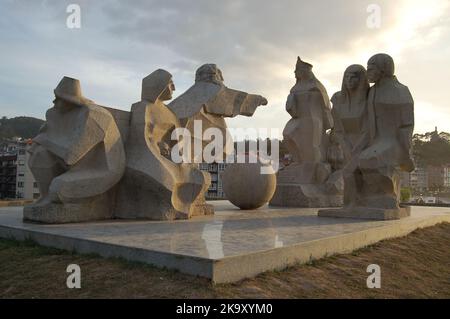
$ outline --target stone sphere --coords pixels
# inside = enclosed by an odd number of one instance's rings
[[[276,176],[274,171],[270,165],[265,165],[259,162],[255,163],[236,163],[228,164],[222,175],[223,190],[227,199],[236,206],[245,210],[256,209],[266,204],[271,199],[275,192],[276,186]],[[268,170],[270,174],[261,174],[261,168]]]

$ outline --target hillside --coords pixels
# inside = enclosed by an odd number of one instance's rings
[[[40,128],[44,122],[43,120],[31,117],[20,116],[22,117],[9,118],[3,117],[0,120],[0,139],[12,138],[13,137],[31,138],[35,137],[38,133]]]

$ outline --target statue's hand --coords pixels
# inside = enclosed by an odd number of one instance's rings
[[[267,105],[268,103],[267,99],[262,96],[260,96],[260,105]]]

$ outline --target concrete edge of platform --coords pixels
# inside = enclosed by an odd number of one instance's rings
[[[371,245],[383,240],[401,237],[405,236],[417,229],[428,227],[444,222],[450,222],[450,215],[434,215],[417,220],[405,222],[392,221],[392,224],[380,226],[356,232],[300,243],[295,245],[242,255],[229,257],[214,261],[212,282],[217,283],[232,283],[246,278],[250,278],[267,271],[282,270],[290,266],[307,263],[311,261],[337,254],[346,253]]]
[[[83,254],[96,254],[102,257],[109,258],[123,258],[130,261],[141,262],[146,263],[161,268],[178,271],[191,275],[204,277],[212,279],[213,269],[212,260],[199,257],[155,251],[141,248],[131,247],[79,238],[69,237],[63,235],[47,233],[33,230],[16,228],[9,226],[0,225],[0,238],[17,240],[22,241],[30,239],[40,245]]]
[[[281,270],[293,265],[305,263],[325,257],[342,253],[348,253],[360,248],[376,243],[382,240],[398,237],[402,237],[417,229],[436,225],[442,222],[450,222],[450,214],[444,214],[417,218],[392,221],[387,224],[351,233],[313,240],[289,246],[223,258],[215,260],[192,256],[156,251],[140,248],[124,246],[87,239],[70,237],[58,234],[51,234],[39,231],[0,225],[0,238],[22,240],[31,239],[41,245],[86,254],[93,253],[105,257],[120,257],[128,260],[146,263],[161,268],[176,270],[191,275],[209,278],[213,283],[230,283],[253,277],[267,271]]]

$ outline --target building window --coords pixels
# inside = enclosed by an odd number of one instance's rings
[[[33,199],[37,199],[41,196],[40,195],[39,193],[33,193]]]
[[[34,188],[38,188],[38,186],[37,182],[34,182],[33,185]]]
[[[19,178],[20,177],[24,177],[24,173],[18,173]]]
[[[23,160],[19,160],[18,163],[19,166],[24,166],[25,165],[25,161]]]
[[[22,182],[18,182],[17,187],[19,188],[23,188],[24,186],[24,182],[20,181]]]

